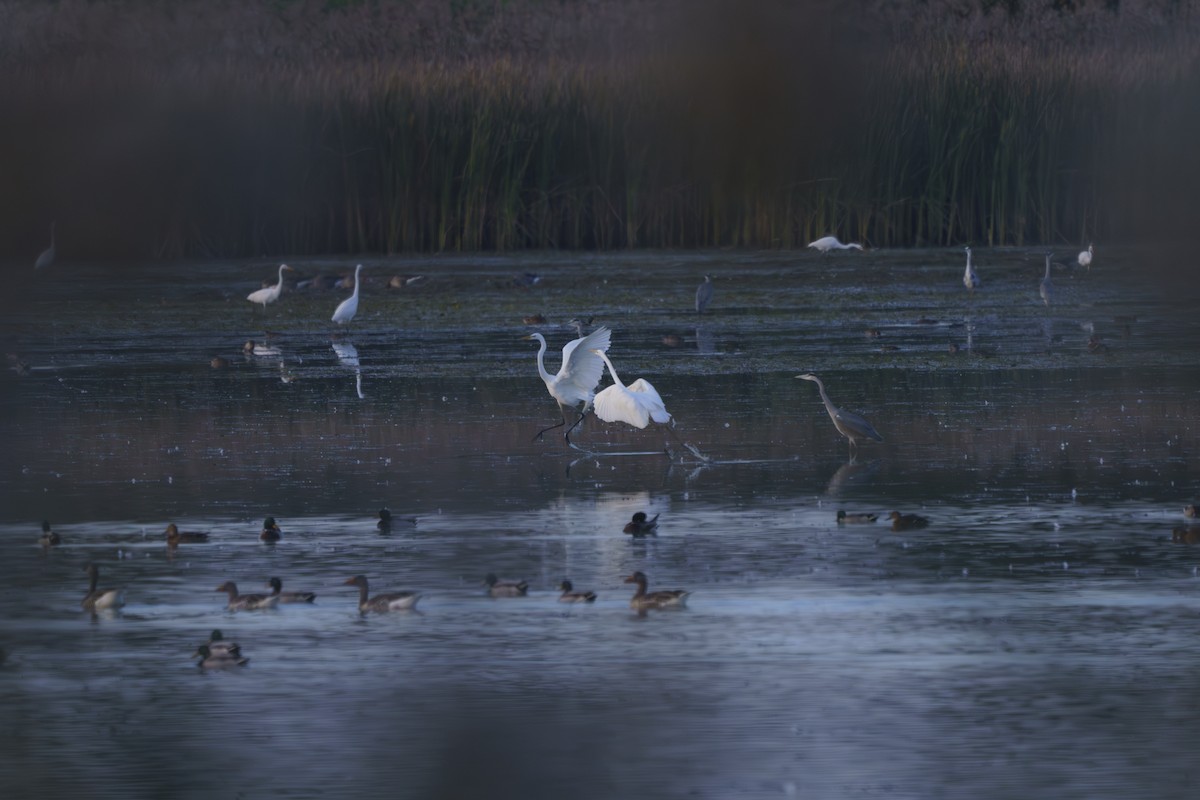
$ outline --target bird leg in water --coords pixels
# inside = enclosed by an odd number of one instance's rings
[[[566,423],[565,413],[559,423],[548,427],[541,430],[537,433],[532,441],[536,441],[540,440],[545,432],[564,426]],[[562,410],[560,406],[560,411]]]
[[[583,412],[579,412],[579,417],[567,430],[564,435],[566,442],[570,445],[570,433],[583,422],[587,412],[586,408]],[[564,416],[564,424],[565,422],[565,414]]]
[[[666,427],[666,431],[673,437],[678,444],[691,453],[702,462],[708,463],[712,460],[700,452],[697,447],[689,443],[683,441],[674,430],[674,419],[672,418],[670,425]],[[676,460],[674,454],[671,450],[668,442],[667,452],[673,462]]]

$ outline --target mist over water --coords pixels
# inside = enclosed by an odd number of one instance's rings
[[[967,297],[958,249],[847,253],[658,253],[367,260],[360,313],[348,331],[327,320],[347,291],[287,291],[264,313],[243,300],[278,264],[63,265],[31,282],[0,328],[7,348],[29,366],[0,384],[0,574],[0,786],[6,795],[117,797],[242,795],[467,797],[1011,797],[1021,793],[1062,797],[1193,797],[1198,781],[1188,743],[1196,737],[1198,547],[1171,540],[1185,504],[1200,500],[1196,297],[1145,286],[1143,252],[1103,250],[1091,272],[1055,267],[1055,302],[1039,300],[1043,250],[976,250],[982,289]],[[613,328],[612,357],[624,380],[650,379],[677,420],[676,433],[711,460],[667,457],[664,433],[586,421],[567,448],[555,430],[531,441],[558,413],[536,374],[531,330],[546,334],[552,373],[574,316]],[[820,374],[834,403],[868,417],[886,441],[861,445],[853,463],[811,385],[794,375]],[[271,575],[318,600],[259,613],[225,611],[224,580],[258,593]],[[420,612],[359,617],[349,576],[367,574],[373,592],[420,590]],[[645,571],[651,587],[690,589],[688,610],[634,615],[623,576]],[[218,627],[251,658],[243,670],[201,672],[189,656]],[[126,588],[125,609],[93,618],[79,610],[89,559],[101,565],[101,584]],[[487,573],[530,582],[529,597],[491,601],[480,584]],[[620,530],[635,510],[661,515],[659,536],[635,541]],[[172,521],[211,540],[167,551],[162,530]],[[562,578],[600,595],[586,608],[556,602]],[[929,517],[927,529],[893,532],[883,519],[893,509]],[[352,271],[354,262],[294,261],[299,277]],[[714,274],[715,300],[703,317],[690,309],[703,274]],[[279,519],[284,539],[272,548],[256,541],[264,516]],[[65,542],[46,553],[37,546],[40,520],[49,519]],[[837,526],[837,509],[879,514],[876,524]],[[427,276],[411,290],[384,289],[393,273]],[[242,356],[250,338],[279,349],[273,357]],[[389,533],[375,528],[375,512],[386,505],[397,519]]]

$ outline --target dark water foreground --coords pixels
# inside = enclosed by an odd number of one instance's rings
[[[349,335],[331,342],[328,317],[345,292],[290,292],[264,316],[241,298],[274,272],[272,265],[156,265],[112,274],[99,267],[60,265],[10,298],[2,336],[29,371],[4,377],[0,504],[0,791],[4,796],[773,797],[1195,797],[1200,779],[1191,745],[1200,733],[1200,547],[1171,540],[1186,503],[1200,501],[1200,376],[1195,298],[1146,286],[1136,254],[1109,254],[1088,274],[1056,270],[1053,305],[1040,303],[1041,254],[1007,250],[981,254],[979,295],[966,298],[957,250],[820,256],[665,254],[603,258],[457,259],[367,264],[361,314]],[[676,431],[713,461],[667,458],[662,433],[589,423],[574,437],[587,454],[531,435],[556,417],[535,370],[529,330],[547,334],[552,372],[571,316],[590,316],[614,329],[612,356],[625,381],[650,378],[680,422]],[[835,402],[866,415],[887,438],[850,462],[811,385],[792,376],[810,370],[822,375]],[[226,579],[257,592],[269,576],[320,595],[314,605],[235,615],[213,589]],[[363,572],[377,590],[423,591],[420,613],[359,618],[346,578]],[[650,575],[651,587],[691,589],[689,610],[635,616],[622,577],[638,569]],[[201,673],[187,657],[214,627],[240,641],[251,665],[235,672]],[[103,583],[126,587],[126,608],[94,618],[79,611],[88,559],[100,563]],[[487,571],[531,583],[529,598],[490,601],[478,586]],[[635,509],[663,514],[658,538],[632,542],[620,529]],[[553,589],[564,577],[601,595],[593,607],[563,607]],[[212,537],[170,554],[160,538],[169,520]],[[704,272],[716,274],[716,299],[703,319],[690,312],[692,292]],[[881,519],[892,508],[928,516],[930,528],[894,533]],[[279,355],[243,358],[240,345],[266,328]],[[36,546],[40,520],[50,519],[66,542],[47,554]],[[880,513],[878,524],[838,528],[837,508]],[[279,519],[285,539],[271,548],[255,538],[266,514]],[[412,289],[387,292],[381,282],[395,273],[428,275]],[[400,519],[386,536],[373,526],[381,505]],[[305,275],[349,265],[296,263]]]

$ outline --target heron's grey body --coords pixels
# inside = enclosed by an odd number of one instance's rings
[[[852,458],[856,450],[858,439],[870,439],[881,442],[885,440],[865,418],[851,412],[841,410],[834,406],[829,398],[821,380],[813,374],[805,373],[794,377],[815,382],[817,384],[822,401],[836,429],[849,440],[850,453]]]
[[[698,314],[702,314],[712,300],[714,289],[711,276],[705,275],[704,280],[698,287],[695,294],[695,309]]]
[[[1045,272],[1039,288],[1039,293],[1043,301],[1044,305],[1049,306],[1051,301],[1053,290],[1050,273],[1051,271],[1051,253],[1047,252],[1046,255]]]

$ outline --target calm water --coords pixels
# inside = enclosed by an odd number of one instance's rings
[[[243,300],[278,264],[63,265],[13,284],[0,336],[30,369],[2,378],[0,504],[0,795],[54,797],[888,797],[1195,797],[1200,777],[1190,745],[1200,734],[1200,547],[1171,541],[1185,504],[1200,500],[1199,298],[1145,285],[1138,253],[1106,253],[1089,274],[1056,269],[1054,304],[1040,303],[1041,253],[1012,250],[978,252],[982,291],[966,298],[957,249],[816,256],[809,253],[471,257],[366,262],[361,315],[335,340],[327,319],[346,291],[289,291],[264,314]],[[668,458],[663,433],[587,422],[568,449],[558,435],[530,441],[557,413],[535,372],[533,329],[547,334],[552,372],[574,316],[614,328],[612,356],[625,381],[650,378],[678,420],[677,434],[712,460]],[[226,579],[257,592],[270,576],[319,595],[315,605],[232,614],[214,588]],[[821,374],[835,403],[868,416],[888,441],[864,446],[853,463],[802,371]],[[421,612],[359,617],[347,578],[362,572],[376,590],[419,589]],[[687,611],[633,615],[622,577],[641,569],[652,587],[692,590]],[[201,672],[189,656],[214,627],[240,642],[251,663],[241,671]],[[96,618],[79,611],[88,559],[100,563],[102,584],[126,587],[127,606]],[[487,571],[531,583],[529,598],[490,601],[479,586]],[[620,529],[636,509],[662,514],[659,537],[632,542]],[[560,605],[554,588],[563,577],[601,596],[586,609]],[[161,536],[170,520],[212,540],[168,553]],[[930,528],[894,534],[881,518],[892,508],[928,516]],[[715,274],[716,298],[702,319],[689,310],[702,274]],[[65,544],[45,554],[36,544],[41,519],[51,519]],[[876,525],[837,527],[836,509],[880,513]],[[256,540],[264,515],[279,519],[285,539],[272,548]],[[293,262],[301,276],[352,269],[353,262]],[[242,343],[267,334],[278,356],[242,356]],[[402,518],[387,536],[374,528],[381,505]],[[414,288],[386,290],[391,275],[426,275]]]

